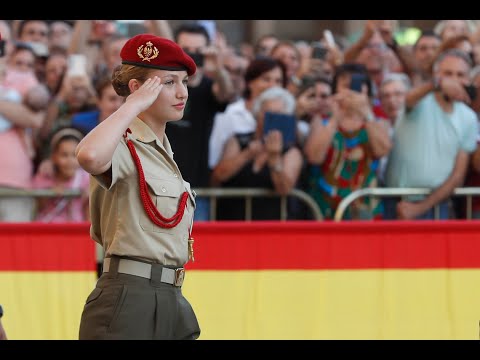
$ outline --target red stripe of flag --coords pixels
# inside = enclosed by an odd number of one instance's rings
[[[480,221],[459,221],[437,222],[418,221],[414,222],[226,222],[195,223],[194,229],[196,262],[187,264],[187,268],[199,270],[231,270],[306,269],[310,270],[347,269],[397,269],[480,268]],[[95,267],[94,242],[90,239],[88,225],[0,224],[0,271],[92,271]]]
[[[89,226],[85,224],[43,224],[30,223],[26,224],[0,224],[0,271],[96,271],[94,243],[89,237]]]
[[[326,222],[266,222],[259,224],[254,222],[236,223],[218,223],[214,225],[206,223],[199,223],[194,226],[195,248],[195,262],[187,264],[188,269],[209,270],[306,269],[310,270],[347,269],[399,269],[480,268],[480,221],[448,221],[386,222],[344,222],[340,223]]]

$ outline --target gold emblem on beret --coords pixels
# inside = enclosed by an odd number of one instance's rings
[[[142,60],[143,61],[147,61],[149,62],[157,57],[159,53],[158,49],[154,46],[153,46],[152,42],[148,41],[145,45],[146,46],[142,45],[137,49],[137,53],[138,55]]]

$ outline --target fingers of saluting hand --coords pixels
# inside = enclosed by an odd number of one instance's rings
[[[163,84],[161,84],[161,78],[157,76],[155,76],[155,77],[147,79],[142,86],[144,88],[154,90],[161,89],[163,86]]]

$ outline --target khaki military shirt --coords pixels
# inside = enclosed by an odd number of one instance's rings
[[[184,181],[174,160],[170,144],[166,136],[162,143],[152,130],[137,117],[130,125],[132,133],[128,135],[134,144],[142,165],[151,198],[162,216],[169,218],[176,213],[181,195],[185,190],[190,194],[182,220],[175,228],[162,228],[152,222],[145,211],[140,197],[138,173],[133,159],[124,139],[120,141],[113,155],[111,170],[111,178],[106,174],[91,176],[90,186],[91,238],[103,246],[106,256],[116,255],[126,256],[159,263],[166,265],[183,266],[188,260],[188,239],[193,220],[195,204],[194,194],[188,182]]]

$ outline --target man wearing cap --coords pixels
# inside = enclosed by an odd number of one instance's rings
[[[120,108],[91,131],[77,147],[77,157],[81,166],[92,175],[90,189],[91,238],[103,246],[105,253],[103,272],[94,289],[88,297],[82,314],[79,339],[196,339],[200,334],[200,329],[193,309],[180,290],[185,277],[184,264],[193,259],[193,241],[191,235],[195,202],[194,195],[175,162],[170,144],[165,132],[167,122],[181,120],[188,97],[187,80],[197,70],[193,61],[175,42],[149,34],[140,34],[128,40],[121,51],[122,65],[113,71],[112,84],[118,95],[126,97],[126,101]]]

